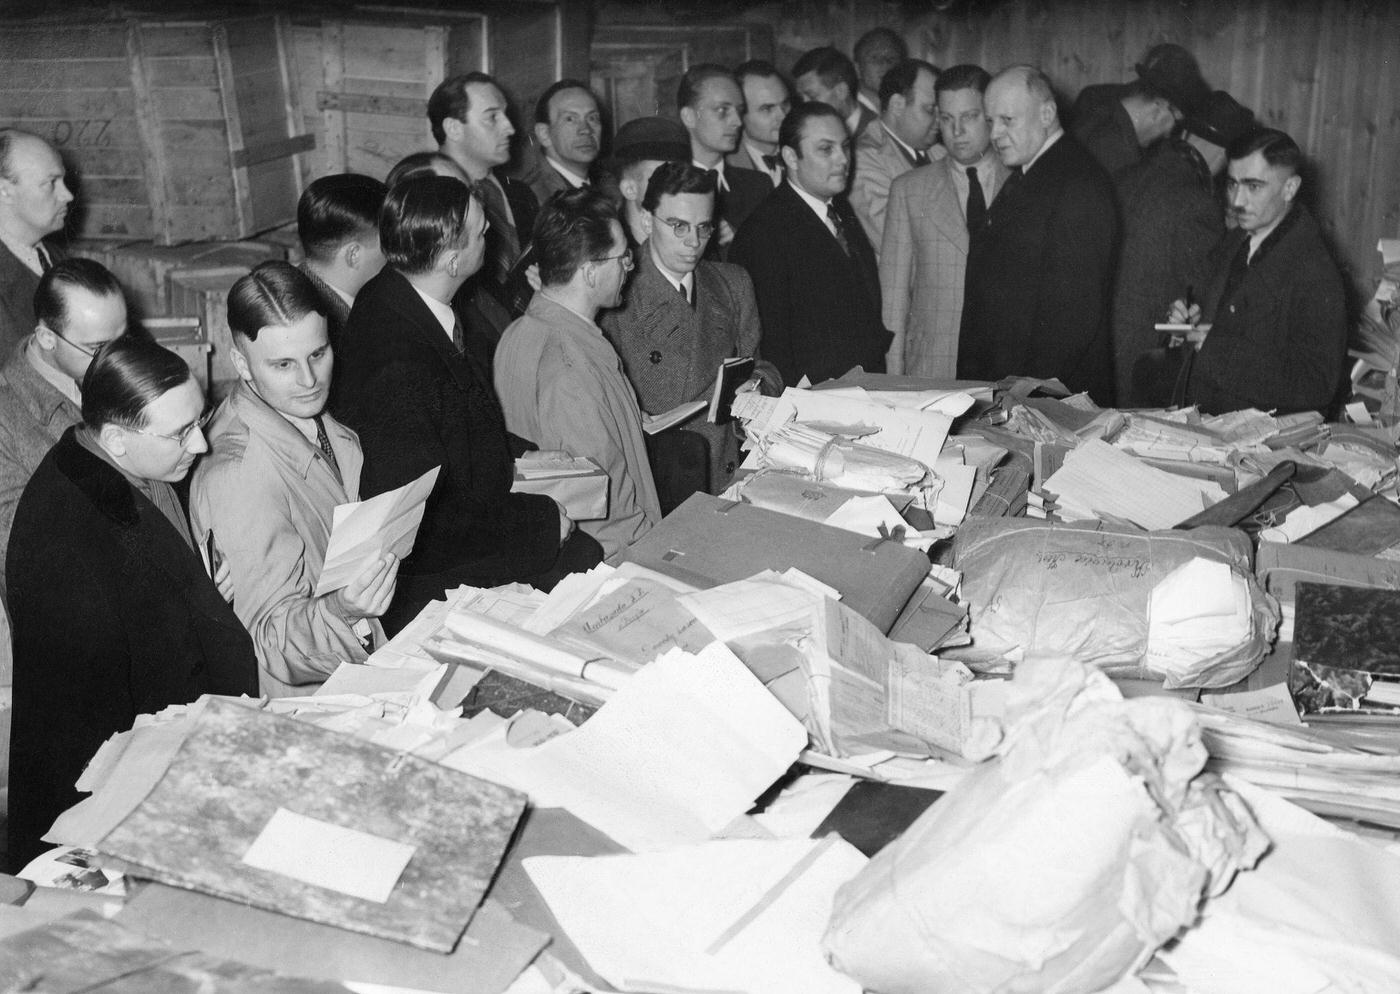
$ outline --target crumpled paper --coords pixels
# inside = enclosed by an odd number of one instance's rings
[[[1124,700],[1106,676],[1063,657],[1029,659],[1018,669],[1009,692],[1005,736],[991,761],[973,771],[838,891],[823,945],[832,964],[878,994],[1045,992],[1051,994],[1100,991],[1137,969],[1163,944],[1195,919],[1203,899],[1224,890],[1239,870],[1253,866],[1269,845],[1244,804],[1213,775],[1201,773],[1208,756],[1189,708],[1173,699]]]

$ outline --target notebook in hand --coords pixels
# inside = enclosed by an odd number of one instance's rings
[[[718,424],[728,424],[732,419],[731,409],[737,389],[752,377],[755,367],[755,359],[751,357],[732,357],[724,360],[719,366],[708,410],[708,422]]]

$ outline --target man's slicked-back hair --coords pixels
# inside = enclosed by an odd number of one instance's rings
[[[1261,128],[1245,134],[1230,145],[1226,153],[1229,161],[1237,161],[1248,157],[1259,151],[1268,165],[1288,169],[1296,175],[1300,174],[1304,161],[1303,153],[1297,144],[1287,133],[1277,129]]]
[[[959,64],[939,72],[934,92],[940,97],[943,93],[967,89],[973,90],[984,95],[991,80],[991,74],[982,67],[972,64]]]
[[[456,178],[433,175],[421,175],[402,181],[390,189],[380,214],[379,227],[381,246],[388,265],[402,273],[412,275],[428,272],[443,249],[461,239],[473,193],[466,184]]]
[[[849,58],[838,50],[830,46],[822,46],[808,51],[799,58],[793,67],[792,74],[795,79],[814,71],[825,87],[829,88],[842,81],[846,82],[852,100],[860,88],[855,66]]]
[[[882,79],[879,89],[879,102],[882,110],[887,108],[893,96],[898,93],[907,100],[911,99],[914,88],[921,72],[927,72],[936,84],[939,77],[939,70],[929,62],[919,59],[905,59],[888,70]]]
[[[576,89],[589,94],[594,100],[595,104],[601,105],[588,83],[577,79],[565,78],[550,85],[541,95],[536,103],[534,113],[534,123],[550,125],[550,103],[556,95],[567,90]]]
[[[705,83],[711,79],[721,78],[735,81],[734,75],[726,67],[713,63],[703,63],[690,67],[682,77],[677,92],[677,108],[696,107]]]
[[[472,71],[447,78],[435,88],[429,99],[427,111],[433,138],[440,146],[445,139],[444,120],[450,118],[465,121],[471,103],[466,89],[469,84],[488,84],[499,87],[494,77],[479,71]]]
[[[170,390],[192,379],[193,374],[186,362],[173,352],[142,336],[124,335],[100,350],[90,364],[81,385],[83,424],[95,430],[110,424],[136,429],[145,428],[148,423],[146,407]]]
[[[0,177],[13,181],[15,179],[12,169],[12,157],[15,144],[25,139],[31,139],[40,143],[47,144],[41,137],[23,129],[7,127],[0,129]]]
[[[690,163],[669,161],[661,163],[653,173],[648,183],[641,205],[644,210],[654,212],[662,197],[686,194],[714,195],[716,191],[716,173],[712,170],[703,169]]]
[[[787,80],[774,64],[766,60],[754,59],[742,63],[734,69],[733,75],[742,90],[744,81],[748,78],[779,78],[783,83],[785,88],[790,92],[791,88]]]
[[[303,250],[308,257],[319,262],[329,262],[346,242],[363,238],[377,229],[379,213],[388,190],[386,185],[373,177],[352,173],[323,176],[310,184],[299,198],[297,213],[297,230]]]
[[[82,289],[97,296],[122,296],[122,289],[114,275],[98,262],[86,258],[74,257],[57,261],[41,277],[33,299],[36,321],[61,336],[67,331],[69,295],[72,289]]]
[[[228,294],[227,303],[228,323],[231,331],[255,342],[262,327],[291,325],[313,312],[326,316],[325,305],[309,278],[299,269],[287,262],[274,260],[261,263],[234,283]]]
[[[568,283],[584,263],[605,257],[613,247],[613,223],[620,223],[617,207],[613,200],[600,191],[585,187],[558,192],[541,208],[534,227],[533,238],[541,281],[544,286],[561,286]]]
[[[801,157],[800,143],[809,120],[819,117],[830,117],[839,122],[844,132],[846,126],[842,115],[831,105],[818,101],[808,101],[797,106],[785,117],[780,126],[778,140],[779,146],[793,149],[796,154]]]
[[[883,26],[879,26],[871,29],[861,36],[854,45],[853,54],[856,61],[861,61],[862,53],[871,45],[878,42],[884,42],[892,46],[897,53],[900,60],[908,59],[908,48],[904,38],[891,28]]]

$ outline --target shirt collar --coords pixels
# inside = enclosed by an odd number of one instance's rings
[[[592,318],[587,317],[567,304],[541,290],[536,296],[545,301],[568,312],[583,322],[600,336],[604,333]]]
[[[880,110],[877,102],[871,98],[862,90],[858,92],[857,97],[858,102],[879,116]]]
[[[684,286],[689,296],[690,289],[694,284],[694,271],[682,275],[673,273],[657,260],[649,244],[647,250],[647,256],[658,273],[674,288],[679,289]]]
[[[545,155],[545,162],[559,174],[572,188],[577,189],[581,188],[587,185],[587,179],[577,175],[569,169],[553,159],[551,156]]]
[[[1065,134],[1061,127],[1051,134],[1046,140],[1033,158],[1028,162],[1022,166],[1022,174],[1028,172],[1045,152],[1059,140]]]
[[[845,120],[846,127],[853,141],[858,136],[860,122],[863,115],[861,106],[858,102],[855,110]]]
[[[36,337],[31,334],[26,338],[23,350],[25,358],[41,378],[55,389],[61,396],[66,398],[80,409],[82,404],[80,391],[75,381],[52,366],[42,357]]]
[[[823,224],[827,224],[827,209],[830,204],[830,200],[823,200],[814,196],[802,188],[789,177],[788,181],[789,185],[793,190],[818,216],[822,220]]]
[[[442,327],[449,341],[453,341],[453,332],[457,322],[456,314],[450,305],[442,303],[424,292],[410,281],[409,281],[414,290],[427,306],[433,315]]]
[[[889,137],[906,155],[911,162],[916,161],[919,153],[897,136],[894,131],[881,120],[881,126]]]
[[[37,244],[24,245],[15,239],[7,232],[0,230],[0,241],[11,253],[19,261],[36,275],[42,275],[43,269],[38,255]]]

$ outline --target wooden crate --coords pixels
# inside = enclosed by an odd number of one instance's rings
[[[233,345],[227,314],[227,295],[234,282],[248,271],[246,267],[233,266],[186,270],[172,274],[170,280],[171,316],[191,316],[199,318],[205,340],[210,346],[210,376],[216,394],[222,386],[238,378],[231,360]]]
[[[22,21],[0,22],[0,123],[34,131],[58,147],[68,162],[77,198],[73,234],[86,238],[147,239],[163,245],[195,240],[238,239],[293,220],[304,177],[296,156],[313,148],[314,137],[303,133],[286,19],[278,15],[221,20]]]
[[[71,253],[98,261],[114,274],[125,291],[131,320],[138,321],[171,315],[171,276],[181,271],[239,267],[245,272],[262,261],[287,259],[285,246],[265,241],[217,242],[198,242],[175,246],[161,246],[150,242],[120,243],[86,241],[70,246]]]
[[[316,137],[314,176],[350,171],[383,178],[398,160],[413,152],[434,148],[426,113],[427,99],[443,78],[476,69],[494,74],[514,104],[520,144],[528,137],[534,104],[540,93],[563,74],[586,72],[587,24],[552,2],[518,2],[509,4],[473,3],[442,9],[417,8],[391,15],[361,13],[345,18],[299,19],[292,28],[305,130]]]

